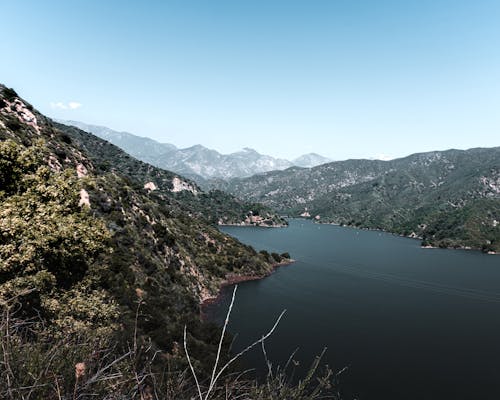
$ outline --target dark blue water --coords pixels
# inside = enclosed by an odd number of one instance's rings
[[[336,371],[348,365],[348,370],[341,376],[341,385],[345,398],[376,399],[500,399],[500,256],[483,254],[475,251],[432,249],[422,249],[418,241],[373,231],[363,231],[329,225],[319,225],[303,220],[292,220],[288,229],[223,227],[223,231],[256,248],[279,252],[288,251],[297,262],[279,269],[267,279],[239,284],[229,330],[236,335],[233,350],[239,350],[259,337],[269,329],[280,312],[287,308],[287,313],[274,334],[266,343],[267,352],[274,365],[283,365],[294,350],[300,348],[295,358],[300,363],[297,373],[305,369],[324,347],[328,347],[324,360]],[[220,302],[211,306],[208,312],[216,321],[222,321],[228,305],[230,288],[226,288]],[[263,372],[266,368],[261,350],[257,349],[246,356],[244,363]]]

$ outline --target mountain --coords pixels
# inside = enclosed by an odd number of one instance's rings
[[[290,168],[285,171],[274,171],[247,178],[233,179],[228,182],[217,182],[219,188],[228,191],[241,198],[266,204],[279,212],[294,216],[309,215],[320,221],[387,231],[422,239],[424,245],[448,247],[469,247],[500,252],[500,147],[464,150],[452,150],[415,154],[402,158],[389,161],[373,160],[351,160],[328,163],[311,169]]]
[[[330,159],[322,156],[316,153],[309,153],[301,156],[293,160],[292,163],[293,165],[305,168],[310,168],[315,167],[322,164],[328,163],[334,161]]]
[[[60,125],[43,116],[13,90],[0,85],[0,305],[3,317],[0,321],[1,358],[8,361],[0,366],[0,374],[8,379],[1,385],[0,397],[13,398],[87,398],[90,391],[93,397],[106,398],[112,393],[121,398],[150,398],[150,390],[180,388],[168,398],[190,398],[196,396],[196,386],[185,376],[169,371],[183,371],[188,365],[180,346],[186,326],[193,360],[200,374],[210,368],[218,347],[219,333],[215,327],[201,319],[200,302],[217,295],[224,281],[267,275],[284,256],[256,251],[219,231],[210,221],[222,220],[235,221],[246,215],[255,221],[255,207],[219,191],[204,193],[192,182],[174,173],[162,170],[132,158],[117,147],[77,128]]]
[[[157,158],[177,150],[175,145],[164,143],[160,143],[146,137],[137,136],[127,132],[118,132],[102,126],[86,124],[78,121],[70,121],[56,120],[59,123],[76,127],[82,130],[93,134],[115,145],[124,150],[129,154],[142,161],[150,163]]]
[[[277,169],[284,169],[291,165],[288,161],[274,158],[269,156],[262,155],[254,150],[246,148],[242,151],[224,155],[200,145],[196,145],[185,149],[179,149],[175,152],[169,153],[163,156],[156,157],[153,164],[162,168],[166,168],[172,170],[196,180],[202,179],[202,180],[217,178],[227,179],[237,176],[251,176],[255,171],[262,172]]]
[[[105,127],[87,124],[75,121],[59,121],[60,123],[77,127],[104,139],[118,146],[134,157],[161,168],[173,171],[184,176],[192,179],[204,187],[208,187],[206,180],[217,179],[228,179],[236,177],[247,177],[259,173],[275,170],[283,170],[297,164],[284,159],[263,155],[252,149],[246,148],[241,151],[229,154],[223,154],[200,145],[196,145],[185,149],[179,149],[171,144],[160,143],[148,138],[138,136],[124,132],[117,132]],[[312,153],[299,157],[296,161],[303,166],[309,166],[316,165],[328,159],[316,154]]]
[[[176,174],[153,166],[140,161],[129,155],[116,146],[93,135],[75,127],[62,124],[54,123],[55,127],[71,138],[73,142],[86,151],[93,162],[97,165],[101,172],[118,172],[123,176],[135,182],[139,182],[148,190],[166,196],[171,204],[181,205],[184,210],[188,211],[191,216],[206,220],[212,224],[230,224],[243,225],[248,224],[264,226],[285,226],[287,222],[278,217],[272,210],[260,204],[247,202],[240,200],[234,196],[218,190],[204,192],[196,183]],[[250,222],[252,216],[259,216],[258,222]]]

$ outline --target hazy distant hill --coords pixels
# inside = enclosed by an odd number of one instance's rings
[[[309,153],[301,156],[297,158],[292,161],[293,165],[306,168],[310,168],[333,161],[333,160],[330,159],[322,156],[316,153]]]
[[[319,221],[371,228],[376,228],[424,239],[424,243],[449,247],[464,246],[500,251],[500,147],[459,150],[438,151],[411,155],[407,157],[389,161],[371,160],[351,160],[328,163],[311,169],[291,168],[285,171],[275,171],[241,179],[234,179],[228,182],[218,182],[218,187],[245,199],[261,202],[281,212],[297,216],[307,211],[312,217],[319,216]]]
[[[158,158],[173,151],[177,150],[176,146],[166,143],[160,143],[146,137],[142,137],[126,132],[121,132],[115,131],[103,126],[91,125],[76,121],[68,121],[58,120],[58,122],[62,124],[74,126],[82,130],[93,134],[119,147],[124,150],[129,154],[143,161],[151,163]]]
[[[301,156],[292,162],[286,160],[263,155],[252,149],[246,148],[241,151],[229,154],[223,154],[200,145],[196,145],[185,149],[179,149],[171,144],[160,143],[145,137],[141,137],[125,132],[117,132],[105,127],[87,124],[75,121],[58,121],[64,124],[75,126],[83,130],[94,134],[118,146],[133,156],[141,160],[193,179],[199,183],[203,183],[209,179],[228,179],[236,177],[247,177],[259,173],[275,170],[283,170],[294,165],[306,167],[315,166],[331,160],[314,153]]]

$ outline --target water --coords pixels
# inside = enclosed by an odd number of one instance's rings
[[[364,231],[329,225],[318,225],[305,220],[291,220],[289,229],[279,229],[224,227],[223,231],[256,248],[279,252],[288,251],[297,262],[279,269],[266,279],[239,284],[229,330],[236,335],[233,350],[240,350],[266,332],[283,309],[288,310],[274,334],[266,343],[267,354],[274,365],[284,364],[294,349],[299,348],[295,360],[300,362],[297,372],[303,371],[326,346],[325,361],[336,371],[348,366],[341,379],[343,395],[349,399],[500,399],[500,256],[483,254],[475,251],[432,249],[422,249],[418,241],[373,231]],[[210,306],[208,313],[215,321],[222,322],[230,299],[231,288],[226,288],[220,302]],[[266,368],[261,349],[255,349],[244,360],[245,365],[264,373]]]

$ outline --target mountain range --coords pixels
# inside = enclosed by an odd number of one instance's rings
[[[424,245],[448,247],[469,247],[482,249],[486,251],[500,251],[500,147],[463,150],[449,150],[415,154],[402,158],[389,161],[373,160],[352,160],[333,162],[308,169],[294,167],[283,171],[274,171],[256,175],[252,177],[213,182],[216,187],[229,192],[240,198],[265,204],[277,211],[292,216],[303,216],[315,218],[319,222],[328,222],[337,224],[383,230],[422,239]]]
[[[209,179],[228,179],[236,177],[247,177],[257,173],[275,170],[283,170],[293,166],[298,166],[307,168],[331,161],[327,158],[315,153],[305,154],[291,161],[261,154],[250,148],[245,148],[241,151],[228,154],[221,154],[215,150],[209,149],[201,145],[196,145],[188,148],[180,149],[172,144],[158,142],[146,137],[141,137],[125,132],[118,132],[102,126],[92,125],[76,121],[57,121],[63,124],[73,126],[102,138],[118,146],[134,157],[161,168],[169,170],[190,178],[203,186]]]
[[[277,263],[290,262],[289,255],[258,251],[217,230],[216,224],[247,224],[281,227],[286,224],[277,213],[359,228],[377,229],[421,239],[424,246],[473,248],[500,253],[500,147],[427,152],[389,161],[353,160],[326,163],[309,169],[296,166],[246,177],[212,180],[213,190],[205,191],[192,180],[137,159],[106,140],[73,126],[57,123],[43,115],[11,89],[0,84],[0,304],[2,308],[0,375],[8,377],[0,392],[8,398],[85,398],[89,392],[95,397],[152,398],[152,390],[169,393],[169,398],[198,398],[197,387],[185,373],[193,362],[204,386],[212,373],[212,359],[227,361],[231,338],[220,342],[220,331],[201,317],[200,303],[217,295],[223,284],[270,274]],[[306,380],[295,386],[282,375],[271,377],[262,385],[255,381],[244,382],[245,396],[232,391],[242,374],[227,374],[215,398],[275,398],[274,393],[285,393],[279,398],[311,398],[303,394],[316,366]],[[132,147],[143,157],[162,157],[179,149],[129,134],[112,132],[111,137]],[[335,388],[328,373],[320,388]],[[181,346],[190,342],[190,365]],[[244,150],[240,156],[244,161],[251,150]]]
[[[203,189],[214,189],[257,204],[262,204],[275,212],[292,216],[315,217],[317,221],[382,230],[422,239],[424,245],[430,246],[479,248],[488,251],[500,251],[500,166],[500,148],[438,151],[416,154],[388,161],[359,159],[324,163],[325,159],[315,154],[305,155],[295,160],[296,164],[283,169],[288,161],[272,159],[249,149],[229,155],[223,155],[198,145],[187,149],[178,149],[171,145],[160,145],[151,139],[138,137],[127,133],[118,133],[102,127],[89,127],[83,123],[82,127],[114,142],[119,146],[154,165],[168,164],[174,170],[183,172],[198,182]],[[275,170],[258,173],[259,169],[273,168]],[[322,163],[312,168],[306,165]],[[274,218],[272,224],[280,224]],[[234,177],[236,170],[240,176]]]

